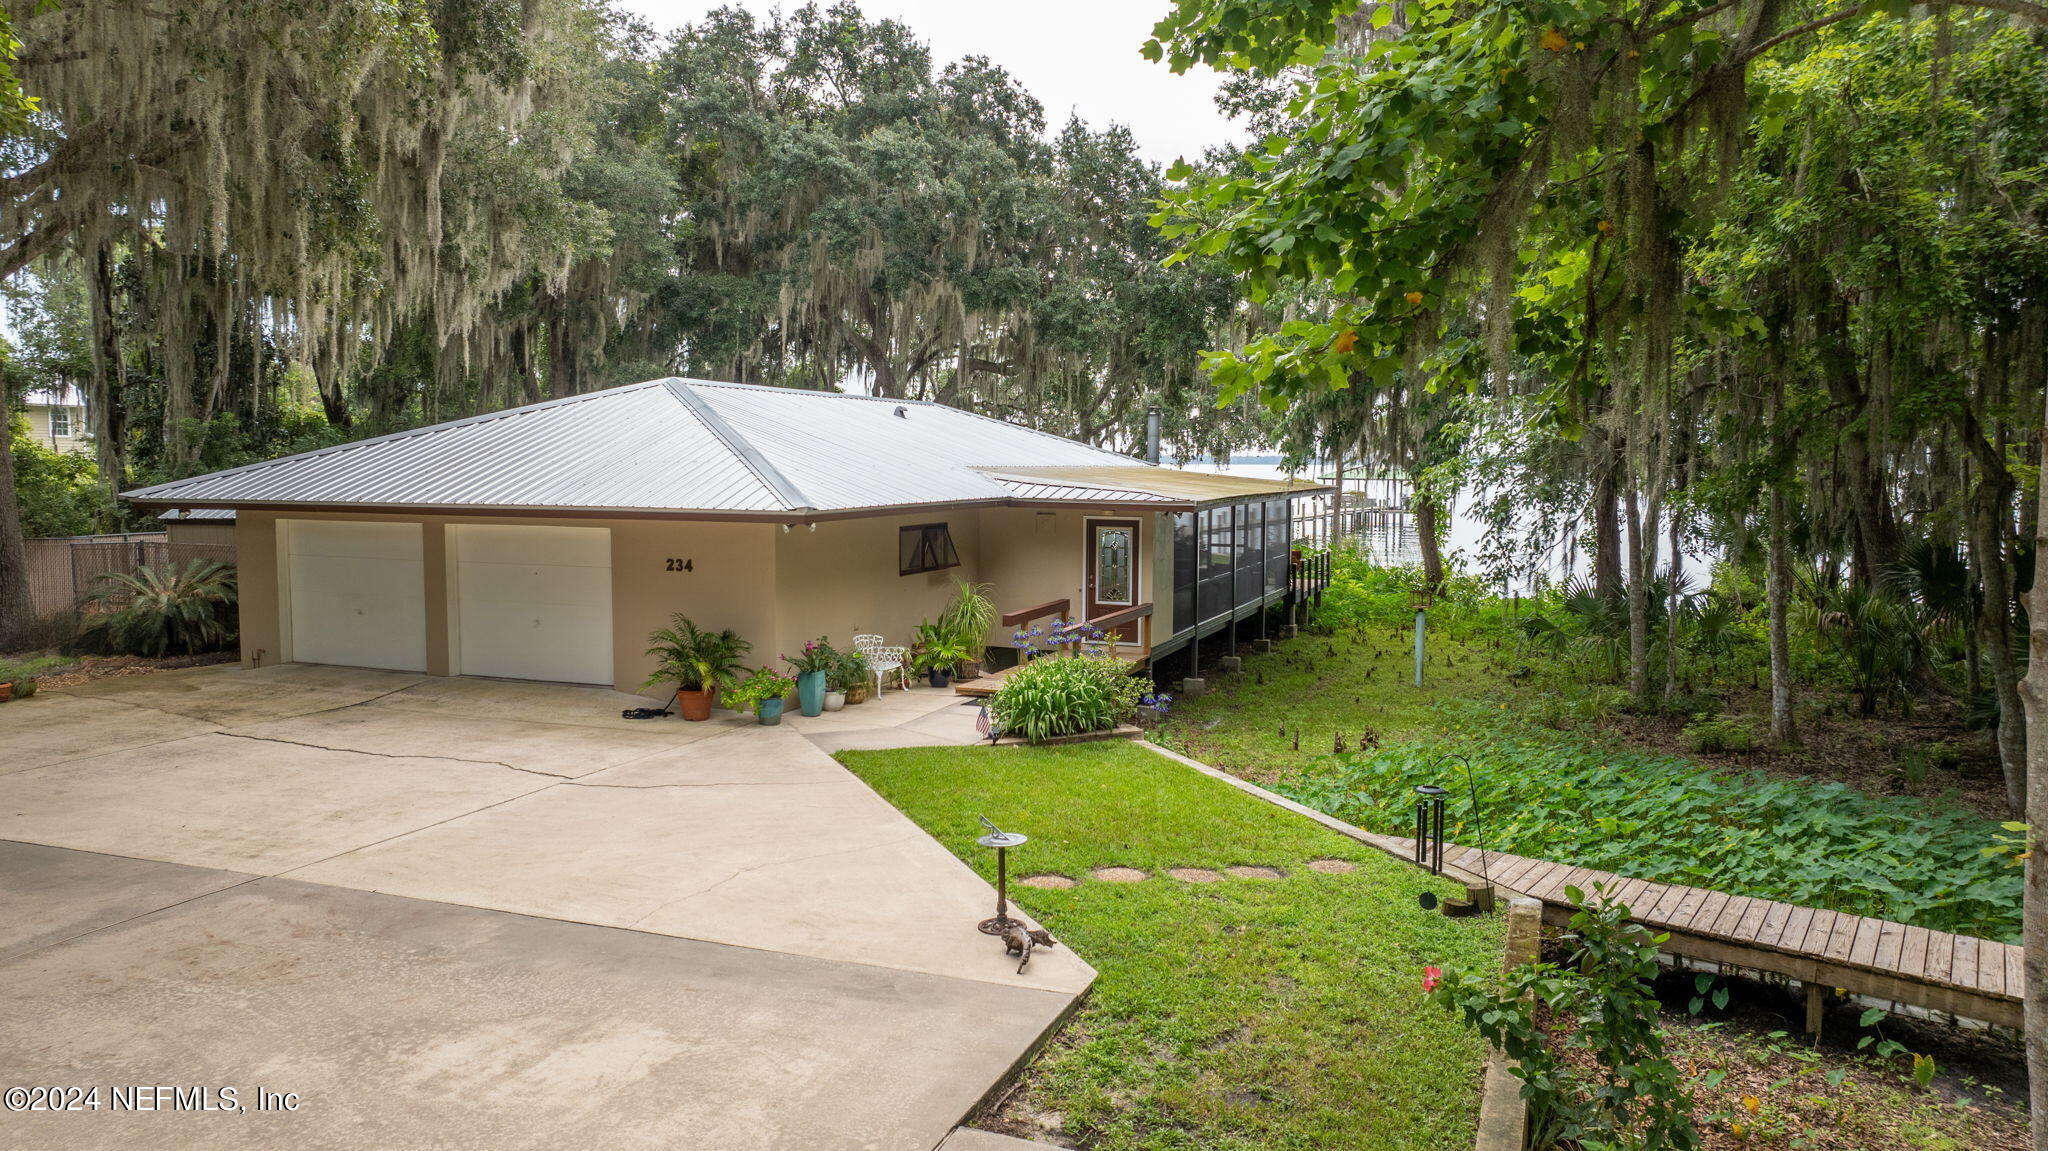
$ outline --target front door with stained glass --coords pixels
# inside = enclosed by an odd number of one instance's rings
[[[1086,618],[1096,618],[1137,604],[1139,525],[1137,521],[1094,520],[1089,522],[1086,604]],[[1131,622],[1116,629],[1121,638],[1132,641],[1137,639],[1136,624]]]

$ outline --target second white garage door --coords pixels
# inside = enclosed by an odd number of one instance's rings
[[[421,525],[417,523],[293,520],[280,523],[285,555],[285,587],[289,658],[295,661],[417,671],[426,668],[425,611]]]
[[[458,622],[457,674],[609,685],[613,681],[610,531],[602,528],[458,525],[448,528],[457,569],[455,581]]]

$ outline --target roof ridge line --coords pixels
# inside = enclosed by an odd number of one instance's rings
[[[786,510],[793,512],[809,512],[815,510],[803,493],[752,445],[727,424],[703,398],[696,395],[689,380],[679,377],[670,377],[662,381],[667,390],[695,414],[708,430],[754,473],[759,480],[787,505]]]

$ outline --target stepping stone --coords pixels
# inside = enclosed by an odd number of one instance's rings
[[[1055,874],[1039,874],[1022,877],[1018,882],[1023,886],[1046,889],[1068,889],[1077,886],[1077,881],[1071,877]]]
[[[1146,872],[1139,869],[1119,866],[1095,868],[1092,873],[1097,880],[1112,883],[1134,883],[1143,881],[1148,877]]]
[[[1191,883],[1203,884],[1220,882],[1224,876],[1213,870],[1194,868],[1175,868],[1168,870],[1167,874],[1175,879]]]
[[[1225,869],[1229,875],[1243,879],[1264,880],[1282,879],[1285,874],[1276,868],[1252,865],[1237,865]]]
[[[1355,872],[1356,864],[1348,860],[1334,859],[1319,859],[1307,862],[1307,867],[1319,873],[1326,874],[1345,874]]]

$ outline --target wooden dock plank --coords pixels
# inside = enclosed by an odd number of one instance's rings
[[[1764,899],[1754,899],[1735,926],[1732,933],[1735,937],[1748,941],[1755,941],[1758,933],[1775,906],[1783,906]]]
[[[1578,867],[1559,867],[1543,873],[1532,881],[1525,880],[1526,885],[1524,889],[1530,896],[1552,903],[1568,902],[1565,889],[1573,884],[1576,878],[1586,875],[1588,870]]]
[[[1879,921],[1879,937],[1872,965],[1882,970],[1896,972],[1900,971],[1900,959],[1907,925],[1889,921]]]
[[[1947,985],[1953,982],[1951,978],[1956,935],[1947,932],[1929,931],[1927,956],[1922,978],[1938,984]]]
[[[1779,929],[1768,939],[1759,938],[1758,942],[1770,946],[1793,950],[1802,942],[1815,912],[1813,908],[1795,905],[1779,904],[1789,910],[1779,925]]]
[[[1515,890],[1524,890],[1519,884],[1523,876],[1532,872],[1539,866],[1540,861],[1517,856],[1509,856],[1510,865],[1501,872],[1496,882]]]
[[[1905,932],[1897,968],[1903,977],[1917,980],[1922,977],[1928,956],[1929,932],[1924,928],[1908,925]]]
[[[2001,945],[2005,955],[2005,992],[2007,996],[2017,998],[2023,996],[2025,987],[2024,970],[2024,949],[2018,945]]]
[[[1712,924],[1730,900],[1730,895],[1716,891],[1710,891],[1707,896],[1693,913],[1688,921],[1674,923],[1673,927],[1702,934],[1710,934]]]
[[[1862,916],[1838,915],[1825,946],[1819,951],[1822,956],[1840,962],[1846,962],[1851,951],[1855,935],[1862,922]]]
[[[1978,948],[1979,958],[1978,974],[1976,984],[1977,988],[1987,994],[2001,996],[2005,994],[2004,965],[2004,945],[1994,941],[1981,941]]]
[[[1705,902],[1713,893],[1705,888],[1690,888],[1675,910],[1667,918],[1667,925],[1675,929],[1683,929],[1689,925]]]
[[[1736,927],[1747,913],[1750,907],[1758,901],[1751,897],[1741,896],[1732,896],[1719,913],[1709,929],[1712,934],[1727,937],[1734,937]]]
[[[1955,935],[1953,963],[1948,982],[1962,988],[1973,989],[1977,986],[1976,975],[1979,947],[1979,942],[1976,938],[1965,935]]]
[[[1860,966],[1873,966],[1881,929],[1881,921],[1863,916],[1858,924],[1856,933],[1850,948],[1848,959],[1851,963]]]
[[[1798,909],[1795,905],[1776,901],[1765,901],[1764,913],[1748,933],[1749,940],[1760,945],[1774,945]]]
[[[1839,913],[1826,909],[1815,909],[1804,939],[1797,942],[1794,949],[1807,954],[1819,955],[1825,947]]]
[[[1651,907],[1646,910],[1643,917],[1647,920],[1660,924],[1666,923],[1670,917],[1692,889],[1676,884],[1663,884],[1660,896]]]

